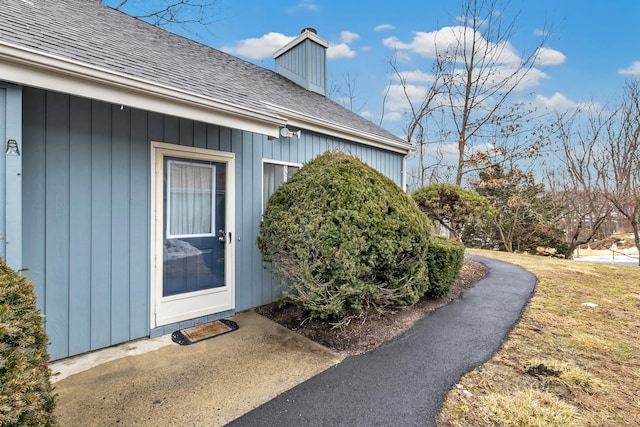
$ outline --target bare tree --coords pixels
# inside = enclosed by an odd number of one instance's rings
[[[601,154],[595,166],[602,179],[603,190],[606,197],[619,213],[629,221],[634,237],[635,246],[640,253],[640,111],[640,83],[637,79],[625,83],[623,97],[619,108],[612,112],[610,118],[605,125],[606,143],[599,147]]]
[[[516,123],[532,123],[531,118],[533,111],[513,103],[514,94],[534,68],[537,58],[547,39],[545,34],[530,53],[523,56],[515,52],[509,41],[514,35],[518,16],[508,19],[506,12],[511,2],[507,0],[462,0],[458,26],[442,28],[437,35],[443,39],[434,41],[435,55],[433,70],[433,82],[422,102],[417,108],[411,107],[411,117],[408,129],[416,131],[418,135],[424,135],[436,113],[443,115],[441,121],[447,125],[439,131],[441,140],[456,143],[457,161],[455,165],[455,183],[461,186],[464,174],[477,169],[478,153],[486,152],[491,157],[491,149],[478,148],[483,143],[495,144],[496,129],[503,129],[503,133],[509,133],[512,139],[516,132],[523,132],[528,126],[515,127]],[[399,80],[405,88],[406,81]],[[493,154],[501,152],[499,147]],[[435,134],[431,128],[429,135]],[[396,68],[396,75],[401,76]]]
[[[406,140],[416,148],[416,155],[418,162],[418,170],[412,177],[412,186],[419,188],[425,186],[430,183],[438,181],[438,174],[443,156],[442,152],[438,148],[439,144],[427,137],[426,120],[431,119],[430,125],[434,126],[433,113],[441,107],[435,102],[440,92],[440,76],[434,73],[432,81],[423,98],[417,103],[413,102],[410,92],[410,87],[405,74],[401,72],[397,65],[395,55],[389,62],[389,66],[397,78],[400,88],[409,108],[409,123],[406,129]]]
[[[366,105],[366,101],[357,95],[356,87],[357,79],[357,75],[353,75],[347,73],[342,76],[340,83],[333,82],[328,91],[327,92],[327,97],[334,99],[346,108],[353,112],[360,113]]]
[[[602,187],[602,177],[595,166],[602,151],[598,149],[602,145],[609,119],[599,112],[590,113],[586,118],[580,110],[570,113],[565,113],[558,117],[559,160],[562,166],[558,171],[547,175],[549,185],[556,199],[563,207],[562,225],[566,233],[567,248],[564,255],[566,259],[572,259],[574,250],[581,245],[588,244],[600,236],[601,229],[610,220],[613,206],[605,196]]]
[[[205,27],[216,20],[213,13],[216,9],[216,0],[156,0],[152,1],[144,0],[103,0],[103,4],[126,13],[142,20],[156,26],[162,27],[173,24],[178,25],[190,31],[193,25],[199,25]]]

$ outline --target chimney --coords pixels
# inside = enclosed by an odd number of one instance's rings
[[[304,28],[298,37],[277,51],[274,55],[276,67],[275,71],[285,77],[291,80],[304,88],[326,96],[326,51],[329,43],[317,36],[317,31],[312,28]]]

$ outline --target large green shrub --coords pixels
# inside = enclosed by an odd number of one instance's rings
[[[413,304],[428,291],[429,281],[427,257],[431,224],[427,217],[421,213],[414,202],[392,181],[354,157],[340,153],[325,153],[305,165],[273,194],[267,205],[261,225],[258,245],[265,261],[271,263],[272,270],[284,283],[284,299],[304,308],[312,318],[340,319],[361,313],[369,306],[383,307]]]
[[[448,292],[455,281],[463,265],[465,248],[463,244],[454,240],[439,236],[432,236],[430,242],[430,246],[428,254],[429,275],[430,281],[429,296],[441,296]]]
[[[49,356],[47,349],[48,339],[43,326],[43,319],[36,305],[36,299],[31,282],[25,283],[25,278],[11,269],[0,258],[0,410],[0,426],[48,426],[57,425],[53,413],[55,398],[50,381]]]

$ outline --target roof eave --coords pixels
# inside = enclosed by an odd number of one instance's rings
[[[212,98],[192,93],[149,81],[34,50],[0,41],[0,67],[2,79],[13,83],[66,93],[72,95],[96,99],[135,108],[189,118],[205,122],[258,133],[277,138],[280,128],[286,124],[285,120],[277,115],[245,108]]]
[[[82,97],[95,99],[134,108],[188,118],[199,121],[262,134],[277,139],[281,127],[288,125],[307,129],[315,132],[404,154],[412,151],[411,145],[394,139],[359,130],[305,114],[268,102],[262,101],[273,114],[241,107],[230,103],[94,66],[20,46],[0,41],[0,67],[2,79],[17,84],[45,89]]]
[[[391,138],[385,137],[349,127],[332,122],[307,115],[269,102],[264,101],[262,102],[287,120],[287,125],[305,129],[339,138],[372,146],[407,155],[415,149],[408,143]]]

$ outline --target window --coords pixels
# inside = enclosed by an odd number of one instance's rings
[[[302,165],[288,163],[268,161],[263,161],[263,186],[262,209],[264,213],[268,200],[274,192],[296,172]]]
[[[177,160],[173,159],[166,159],[167,198],[167,220],[166,224],[167,230],[166,234],[167,238],[205,236],[215,235],[214,225],[215,221],[214,196],[214,191],[216,187],[216,166],[210,162]]]

